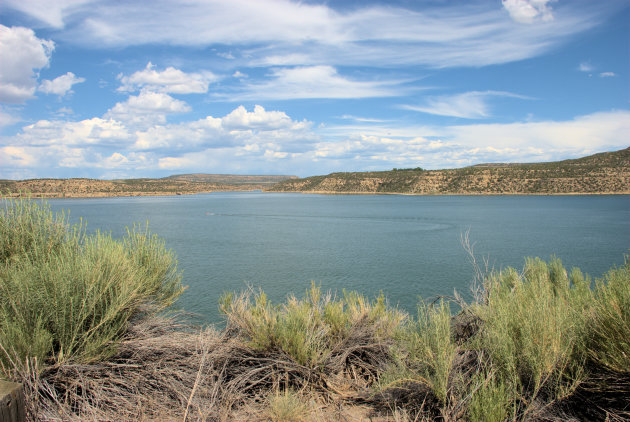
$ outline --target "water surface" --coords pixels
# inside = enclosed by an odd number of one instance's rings
[[[101,229],[120,237],[127,226],[148,221],[150,230],[165,239],[167,246],[175,251],[188,288],[177,305],[200,316],[205,323],[221,321],[217,309],[218,298],[225,291],[241,290],[250,286],[263,289],[275,303],[282,301],[288,293],[302,294],[312,281],[334,291],[357,290],[373,298],[382,290],[391,302],[415,313],[418,296],[452,295],[455,289],[467,297],[474,272],[459,239],[468,230],[478,258],[487,257],[492,266],[521,268],[527,255],[548,259],[554,253],[568,268],[575,266],[597,278],[614,265],[621,265],[630,245],[630,196],[439,196],[282,194],[254,192],[223,192],[189,196],[76,199],[48,200],[54,210],[69,209],[73,222],[83,217],[90,230]]]

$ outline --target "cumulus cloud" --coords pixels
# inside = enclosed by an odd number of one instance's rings
[[[4,165],[8,166],[25,167],[31,167],[35,165],[36,161],[32,154],[28,154],[27,148],[16,146],[8,146],[0,148],[5,161]]]
[[[218,117],[208,116],[202,119],[195,121],[163,126],[156,126],[144,131],[136,131],[136,141],[133,145],[133,149],[140,150],[200,151],[206,148],[215,148],[242,146],[249,146],[249,151],[259,151],[261,145],[282,145],[286,148],[309,148],[298,143],[303,142],[308,143],[316,137],[311,131],[312,124],[307,121],[294,121],[286,113],[279,111],[266,111],[262,106],[256,105],[253,112],[248,112],[245,107],[239,106],[224,117]]]
[[[54,94],[60,96],[64,96],[69,93],[72,93],[72,86],[79,83],[85,82],[85,78],[77,77],[73,72],[67,72],[66,74],[58,77],[52,80],[43,80],[38,89],[38,90],[47,94]]]
[[[222,116],[207,116],[201,119],[173,124],[156,124],[142,129],[130,122],[104,117],[71,122],[42,120],[23,128],[19,135],[2,138],[0,177],[14,177],[19,174],[35,177],[61,176],[70,168],[87,172],[94,176],[110,175],[119,177],[142,176],[157,172],[179,171],[295,173],[304,176],[342,170],[363,170],[408,167],[438,168],[457,167],[483,162],[518,162],[555,160],[581,156],[596,152],[626,148],[630,141],[630,110],[610,111],[591,114],[564,121],[521,122],[505,124],[490,123],[447,126],[401,126],[399,122],[366,122],[346,116],[357,125],[316,127],[311,122],[295,120],[281,110],[266,110],[259,105],[249,110],[241,106]]]
[[[245,107],[241,106],[234,110],[222,119],[222,125],[227,129],[258,129],[263,128],[266,130],[273,130],[283,128],[300,128],[304,126],[304,122],[293,122],[286,113],[279,111],[266,111],[261,105],[256,105],[253,112],[248,112]]]
[[[245,84],[242,93],[230,94],[230,98],[237,101],[250,100],[275,100],[298,99],[331,98],[363,98],[396,96],[401,94],[400,89],[396,86],[406,81],[402,80],[376,81],[360,81],[350,79],[339,74],[334,67],[326,65],[310,66],[286,68],[276,68],[271,71],[270,77],[266,82]]]
[[[39,70],[49,65],[50,57],[54,48],[53,41],[40,39],[35,34],[33,30],[22,27],[7,27],[0,24],[0,57],[2,57],[2,72],[0,72],[0,102],[15,104],[22,103],[33,97],[37,86],[37,79]]]
[[[126,101],[118,103],[105,114],[106,118],[122,121],[134,126],[148,127],[157,124],[164,124],[166,121],[166,114],[183,113],[192,110],[186,102],[176,99],[165,93],[148,91],[143,91],[138,95],[129,97]]]
[[[148,171],[170,168],[177,168],[185,162],[206,167],[210,161],[205,162],[199,157],[222,156],[217,165],[225,166],[242,160],[279,160],[300,154],[309,149],[318,138],[313,132],[311,122],[293,120],[285,112],[274,110],[268,111],[257,105],[251,112],[241,106],[222,117],[207,116],[202,119],[174,124],[154,124],[143,127],[135,119],[122,120],[114,119],[112,109],[105,117],[73,121],[42,120],[22,128],[21,133],[12,137],[4,138],[0,154],[4,153],[0,177],[10,177],[30,171],[28,177],[37,177],[37,172],[46,172],[38,177],[50,177],[63,174],[64,169],[82,169],[98,176],[98,169],[108,170],[103,174],[122,176],[128,176],[137,171],[146,176]],[[138,99],[122,103],[116,111],[122,113],[124,107],[138,107],[131,112],[158,110],[171,110],[172,103],[163,96],[161,102]]]
[[[618,76],[613,72],[603,72],[599,74],[599,76],[604,78],[609,77],[613,77]]]
[[[208,87],[210,82],[216,79],[216,76],[210,72],[196,73],[186,73],[173,67],[168,67],[162,71],[155,70],[155,66],[149,61],[145,69],[134,73],[128,76],[119,75],[122,86],[117,90],[125,92],[131,92],[144,89],[156,92],[180,94],[203,93],[208,92]]]
[[[431,97],[427,99],[425,105],[406,105],[400,106],[404,109],[437,115],[473,119],[485,118],[490,116],[490,108],[487,102],[489,97],[497,96],[518,98],[525,99],[526,97],[507,92],[495,91],[487,91],[483,92],[475,91],[460,94]]]
[[[114,120],[97,118],[86,119],[81,121],[57,121],[41,120],[33,124],[24,127],[21,133],[15,137],[20,145],[37,146],[57,146],[61,145],[78,146],[84,146],[95,145],[99,146],[116,145],[124,144],[131,135],[127,128],[120,122]]]
[[[515,22],[530,24],[538,20],[547,21],[553,20],[552,8],[548,4],[552,0],[502,0],[503,7],[507,10],[509,14]]]

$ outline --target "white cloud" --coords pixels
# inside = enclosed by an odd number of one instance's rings
[[[228,60],[232,60],[236,58],[235,57],[231,52],[221,52],[217,53],[218,56]]]
[[[289,158],[309,149],[311,144],[317,140],[317,135],[312,132],[310,122],[293,120],[286,113],[275,110],[268,111],[258,105],[250,112],[241,106],[221,118],[209,116],[203,119],[175,124],[154,124],[143,128],[135,119],[116,120],[109,116],[78,121],[58,121],[42,120],[24,127],[19,135],[3,138],[0,154],[4,154],[0,177],[23,175],[45,177],[65,174],[63,169],[77,169],[98,177],[106,174],[121,177],[137,172],[142,176],[147,176],[146,172],[167,168],[177,168],[182,163],[195,163],[200,166],[206,166],[210,161],[202,161],[216,155],[222,157],[216,164],[222,166],[237,165],[236,161],[245,160],[251,164],[258,160],[264,162]],[[159,109],[169,109],[168,105],[161,106],[148,100],[144,110]],[[123,104],[129,106],[132,101]]]
[[[25,127],[19,135],[2,138],[0,178],[20,174],[32,177],[53,177],[70,168],[97,176],[107,175],[139,177],[166,171],[259,172],[310,175],[342,170],[363,170],[408,167],[438,168],[457,167],[483,162],[516,162],[547,161],[582,156],[597,152],[626,148],[630,143],[630,110],[595,113],[564,121],[521,122],[506,124],[491,123],[448,126],[401,126],[399,122],[368,122],[362,125],[314,127],[311,122],[294,120],[284,112],[256,106],[250,111],[241,106],[221,117],[208,116],[202,119],[174,124],[157,124],[144,128],[135,127],[133,122],[103,118],[95,118],[72,122],[42,120]]]
[[[293,152],[289,151],[281,145],[247,144],[208,149],[201,149],[197,152],[186,152],[177,156],[170,155],[160,160],[160,167],[169,170],[184,170],[209,168],[236,171],[241,168],[250,170],[264,168],[287,174],[312,175],[337,171],[381,169],[396,167],[448,168],[465,166],[483,162],[524,162],[549,161],[582,156],[597,152],[626,148],[630,141],[630,111],[600,112],[571,120],[506,124],[487,124],[443,127],[411,127],[399,129],[369,126],[329,130],[319,141],[311,143],[306,149]]]
[[[497,96],[518,98],[525,99],[526,97],[506,92],[494,91],[487,91],[483,92],[475,91],[460,94],[431,97],[427,99],[425,105],[403,105],[402,108],[409,110],[437,115],[473,119],[485,118],[491,115],[487,102],[489,97]]]
[[[583,62],[578,66],[578,70],[582,72],[587,72],[585,73],[591,72],[595,69],[593,65],[589,62]]]
[[[321,65],[322,66],[314,66],[273,69],[268,81],[260,83],[252,83],[245,85],[243,92],[229,95],[230,99],[235,101],[252,100],[276,100],[316,98],[363,98],[397,96],[402,92],[394,86],[406,81],[399,80],[379,81],[362,81],[352,80],[340,75],[334,67]]]
[[[551,0],[502,0],[503,5],[513,19],[517,22],[530,24],[536,21],[536,20],[549,21],[553,20],[553,16],[551,8],[548,4]]]
[[[26,168],[35,166],[36,160],[33,155],[28,153],[28,148],[16,146],[8,146],[0,148],[3,158],[3,166],[10,167],[24,167]]]
[[[130,96],[126,101],[118,103],[105,114],[105,117],[121,121],[133,126],[144,127],[149,127],[156,124],[164,124],[166,121],[166,114],[183,113],[191,110],[190,106],[183,101],[176,99],[165,93],[146,91],[142,91],[138,96]]]
[[[34,96],[37,84],[38,70],[48,66],[51,54],[54,49],[54,45],[52,41],[38,38],[32,30],[24,27],[7,27],[0,24],[0,57],[2,57],[2,72],[0,72],[0,102],[16,104],[24,102]]]
[[[550,161],[583,156],[594,153],[622,149],[630,145],[630,110],[622,110],[589,114],[565,121],[524,122],[505,124],[488,123],[439,127],[365,126],[353,126],[329,127],[322,135],[328,141],[315,143],[312,154],[313,158],[330,162],[339,162],[339,167],[335,170],[354,168],[360,169],[402,167],[444,168],[464,166],[484,162],[525,162]]]
[[[160,126],[155,126],[143,131],[136,131],[136,141],[132,148],[136,150],[153,150],[157,149],[175,151],[199,151],[208,148],[212,149],[248,145],[282,145],[289,148],[305,148],[297,144],[301,142],[309,143],[316,137],[311,131],[312,123],[305,121],[298,122],[292,119],[283,112],[279,111],[266,111],[262,106],[255,106],[254,112],[248,112],[243,106],[239,106],[227,115],[221,118],[209,116],[200,120],[172,125]]]
[[[497,124],[454,126],[444,129],[443,136],[460,145],[502,148],[508,147],[520,150],[526,150],[530,148],[539,149],[552,154],[556,151],[571,151],[575,154],[599,152],[600,151],[627,147],[630,143],[630,110],[603,112],[577,117],[572,120],[564,121],[550,121]]]
[[[340,118],[346,120],[352,120],[357,122],[368,123],[382,123],[386,121],[386,120],[381,119],[371,118],[356,116],[346,114],[339,117]]]
[[[94,1],[92,0],[57,0],[53,1],[45,0],[5,0],[3,6],[13,8],[33,17],[55,28],[62,28],[64,25],[64,17],[76,10],[78,6],[85,5]]]
[[[361,4],[351,9],[338,10],[329,5],[287,0],[233,1],[212,0],[187,2],[185,8],[177,2],[158,0],[151,9],[151,17],[147,17],[146,3],[138,0],[119,2],[95,0],[87,4],[77,4],[72,7],[51,7],[52,11],[62,15],[48,23],[66,22],[65,29],[60,35],[66,42],[95,46],[121,46],[155,44],[194,46],[229,45],[236,62],[247,60],[253,65],[373,65],[377,57],[383,67],[405,64],[417,64],[435,67],[460,66],[481,66],[531,58],[551,50],[569,37],[600,24],[603,16],[620,7],[618,2],[557,3],[552,14],[548,0],[506,0],[504,6],[514,18],[523,21],[550,20],[553,15],[553,25],[539,25],[534,32],[527,25],[514,25],[505,15],[501,7],[492,2],[444,3],[444,7],[417,7],[410,3],[408,8],[387,5]],[[37,16],[43,14],[34,8],[24,8],[15,0],[7,5]]]
[[[261,105],[256,105],[253,112],[248,112],[245,107],[241,106],[234,110],[222,119],[222,126],[228,130],[235,129],[257,129],[272,130],[284,128],[291,128],[298,129],[303,127],[304,123],[295,122],[288,117],[285,112],[277,111],[266,111]]]
[[[204,93],[208,91],[209,82],[216,80],[216,76],[210,72],[196,73],[186,73],[173,67],[168,67],[162,71],[155,70],[155,66],[149,61],[146,68],[141,71],[136,72],[129,76],[119,76],[122,86],[117,90],[125,92],[130,92],[145,89],[156,92],[181,94]]]
[[[613,77],[618,76],[613,72],[603,72],[599,74],[599,76],[604,78],[609,77]]]
[[[18,122],[22,119],[11,110],[7,110],[2,107],[0,107],[0,128],[7,126],[9,126]]]
[[[43,80],[38,89],[38,90],[47,94],[54,94],[59,96],[63,96],[71,92],[72,86],[79,83],[85,82],[85,78],[77,77],[73,72],[67,72],[66,74],[58,77],[53,80]]]
[[[21,133],[15,137],[18,145],[39,146],[67,145],[74,146],[81,146],[96,145],[100,146],[124,144],[131,135],[122,123],[114,120],[97,118],[97,117],[80,121],[57,121],[41,120],[33,124],[24,127]]]

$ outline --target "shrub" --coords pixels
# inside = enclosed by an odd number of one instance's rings
[[[506,387],[513,398],[511,406],[513,418],[517,416],[514,412],[520,411],[523,415],[531,411],[533,400],[543,395],[546,403],[550,404],[567,397],[575,390],[584,377],[584,359],[583,338],[585,333],[586,315],[585,307],[592,295],[580,273],[575,270],[569,278],[559,259],[552,259],[548,264],[539,259],[527,259],[523,272],[519,274],[512,268],[493,274],[487,279],[485,287],[487,298],[487,303],[474,306],[483,323],[480,334],[473,344],[476,349],[487,351],[492,367],[499,379],[490,384],[492,390],[501,392]]]
[[[406,385],[417,383],[427,385],[443,406],[446,404],[449,392],[449,379],[451,375],[457,348],[452,339],[451,330],[451,317],[449,303],[442,300],[435,306],[423,303],[418,306],[418,321],[410,320],[400,332],[397,337],[397,360],[383,376],[381,384],[388,387],[396,385]]]
[[[405,317],[403,313],[388,307],[382,295],[373,302],[354,292],[344,292],[341,299],[334,298],[330,292],[323,295],[319,287],[312,285],[303,298],[299,299],[290,295],[284,305],[273,306],[262,291],[250,301],[251,293],[244,292],[239,295],[228,293],[223,296],[220,303],[220,309],[227,319],[227,330],[231,330],[247,340],[250,347],[265,352],[280,352],[288,355],[300,364],[310,368],[315,368],[324,364],[332,355],[344,353],[345,349],[353,347],[352,341],[363,336],[370,337],[372,346],[391,337]]]
[[[606,273],[602,280],[598,280],[594,296],[595,298],[592,305],[593,310],[589,321],[587,345],[589,356],[596,364],[615,372],[630,374],[630,261],[622,267],[613,269]]]
[[[88,236],[81,224],[70,226],[64,214],[53,214],[46,203],[38,203],[29,199],[4,200],[0,216],[0,360],[5,377],[10,375],[28,359],[47,364],[60,364],[67,361],[86,363],[106,358],[115,352],[117,343],[125,332],[130,319],[142,312],[155,312],[169,306],[183,290],[173,254],[165,248],[164,243],[146,230],[130,229],[122,240],[114,240],[110,235],[97,232]]]
[[[472,376],[470,387],[471,392],[468,407],[468,416],[471,421],[496,422],[501,422],[506,420],[508,416],[510,408],[510,404],[513,403],[513,393],[506,385],[504,380],[491,371],[482,371]]]

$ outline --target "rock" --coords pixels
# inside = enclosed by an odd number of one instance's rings
[[[21,384],[0,380],[0,422],[24,422],[26,419],[24,391]]]

